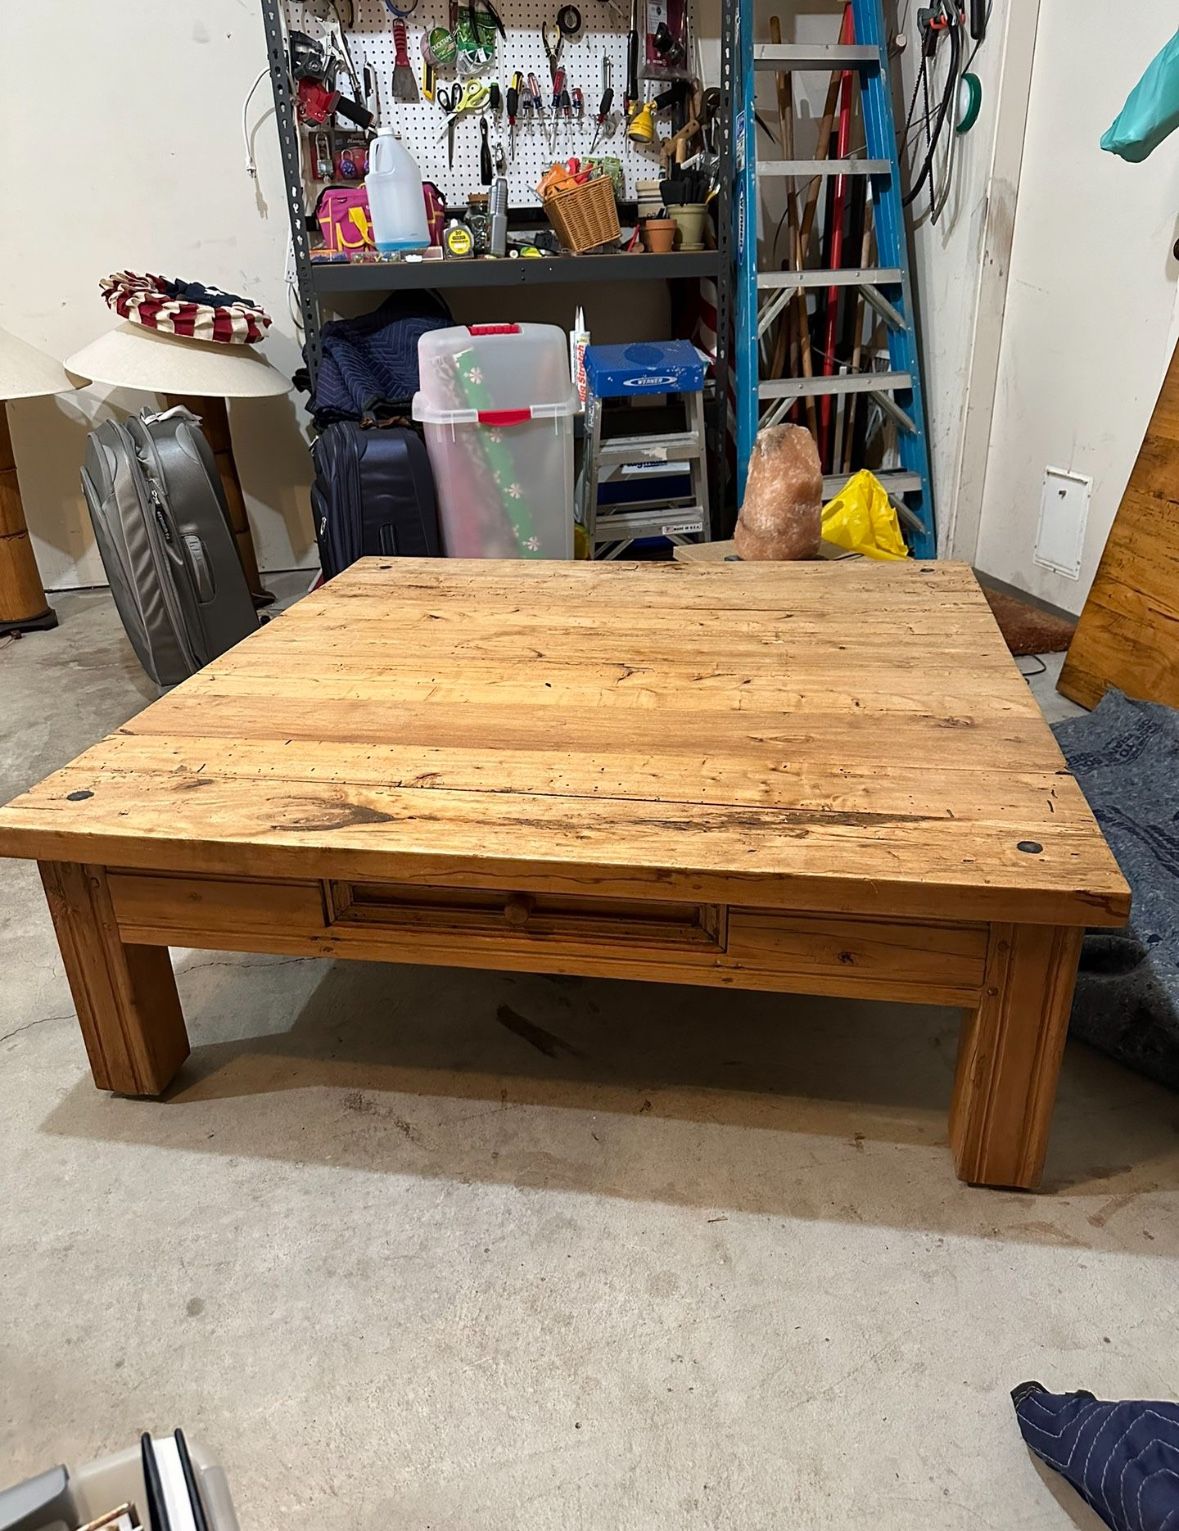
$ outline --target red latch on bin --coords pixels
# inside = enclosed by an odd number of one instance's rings
[[[527,422],[532,419],[531,409],[527,408],[497,410],[491,409],[478,411],[477,416],[479,424],[494,427],[501,427],[512,426]]]
[[[484,324],[467,326],[469,333],[473,336],[503,334],[520,334],[520,324],[511,323],[509,324]]]

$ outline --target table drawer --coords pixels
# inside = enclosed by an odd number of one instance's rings
[[[616,951],[638,948],[676,953],[695,952],[718,954],[724,950],[725,913],[719,906],[681,902],[633,900],[540,892],[335,881],[326,884],[329,929],[335,934],[349,927],[373,933],[383,931],[422,939],[549,943],[567,948],[586,946]]]
[[[557,968],[561,954],[593,964],[593,970],[621,965],[708,965],[724,955],[726,921],[724,908],[688,901],[642,900],[574,894],[336,880],[291,882],[243,877],[218,878],[114,869],[108,874],[113,912],[124,939],[133,943],[203,946],[495,966]]]

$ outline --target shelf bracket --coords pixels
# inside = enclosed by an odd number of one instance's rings
[[[283,0],[262,0],[262,12],[275,113],[284,177],[284,187],[292,240],[300,320],[304,335],[304,353],[313,388],[321,357],[319,304],[313,283],[295,106],[288,69],[288,55],[282,11]]]

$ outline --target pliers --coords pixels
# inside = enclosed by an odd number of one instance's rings
[[[545,22],[540,29],[540,33],[545,52],[549,65],[551,78],[555,80],[558,70],[559,62],[564,42],[564,38],[557,23],[551,23]]]

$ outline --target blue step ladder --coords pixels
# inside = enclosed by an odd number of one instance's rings
[[[923,559],[936,557],[936,537],[920,365],[909,276],[908,244],[889,79],[887,43],[881,0],[851,0],[856,42],[848,44],[755,43],[752,0],[739,6],[733,101],[733,137],[735,157],[734,215],[737,503],[741,501],[751,449],[759,427],[783,420],[797,399],[858,392],[870,396],[896,424],[900,468],[878,473],[896,507],[912,555]],[[809,179],[837,175],[867,175],[879,265],[869,269],[758,270],[758,181],[769,177]],[[762,337],[800,289],[825,289],[835,286],[854,286],[887,324],[889,370],[761,380],[759,359]],[[759,72],[809,71],[858,71],[866,146],[864,156],[842,160],[758,159],[754,85]],[[848,475],[838,474],[824,479],[825,495],[835,495]]]

